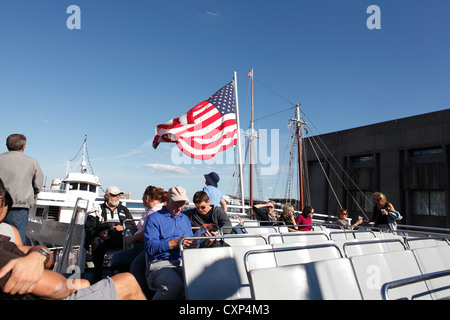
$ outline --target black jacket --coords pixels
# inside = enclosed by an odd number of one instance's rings
[[[108,221],[107,206],[105,202],[100,205],[101,212],[96,211],[92,211],[90,215],[86,218],[85,227],[86,239],[85,241],[86,245],[89,245],[95,237],[99,236],[99,233],[105,230],[112,230],[112,232],[118,232],[114,230],[113,231],[113,227],[120,224],[122,225],[125,220],[129,219],[133,219],[133,217],[130,213],[127,207],[123,205],[120,201],[118,207],[119,221]],[[134,221],[131,223],[135,225]]]

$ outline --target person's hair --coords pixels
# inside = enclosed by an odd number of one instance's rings
[[[374,198],[377,197],[381,199],[383,203],[384,202],[387,202],[386,197],[383,193],[379,192],[375,192],[373,195]]]
[[[284,218],[289,218],[289,214],[294,212],[294,208],[291,204],[287,203],[282,206],[282,211],[281,216],[286,217]]]
[[[161,202],[165,202],[167,197],[167,193],[161,188],[153,186],[149,186],[145,189],[144,194],[144,195],[148,195],[152,200],[156,200]]]
[[[209,197],[207,193],[203,191],[197,191],[194,195],[193,199],[193,203],[196,204],[203,202],[205,202],[209,200]]]
[[[7,149],[10,151],[20,151],[26,144],[26,138],[24,135],[20,134],[12,134],[8,136],[6,142]]]
[[[338,218],[341,214],[347,213],[348,215],[348,211],[346,209],[342,208],[338,210],[337,214]]]
[[[7,206],[10,210],[13,204],[13,200],[11,196],[3,182],[1,178],[0,179],[0,196],[2,196],[2,203],[0,204],[2,207]]]
[[[292,212],[294,212],[294,208],[291,204],[287,203],[285,204],[284,204],[282,208],[283,214],[287,215],[288,214]]]
[[[310,212],[311,213],[313,211],[313,207],[311,206],[305,206],[302,211],[302,213],[301,213],[304,218],[307,218]]]

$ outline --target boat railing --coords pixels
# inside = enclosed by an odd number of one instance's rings
[[[381,289],[381,295],[383,300],[389,300],[388,290],[393,289],[412,284],[425,281],[434,279],[450,275],[450,270],[445,270],[441,271],[435,272],[407,278],[399,280],[388,282],[384,284]],[[433,292],[436,292],[442,290],[448,289],[448,286],[442,287],[444,288],[433,289]],[[415,299],[419,296],[414,296]],[[424,293],[427,294],[428,292]]]
[[[86,251],[84,247],[85,234],[84,227],[85,221],[87,217],[87,212],[89,205],[89,200],[77,198],[68,230],[64,243],[61,256],[57,258],[54,269],[57,273],[69,273],[73,271],[83,273],[85,267]],[[78,271],[74,269],[78,267]]]
[[[194,237],[196,236],[189,237],[185,237],[180,241],[179,246],[181,251],[184,250],[183,243],[188,240],[200,241],[205,240],[212,240],[212,239],[225,241],[225,243],[227,239],[257,239],[255,238],[262,239],[262,240],[264,244],[268,244],[266,239],[263,235],[249,234],[222,234],[224,235],[212,236],[206,236]]]

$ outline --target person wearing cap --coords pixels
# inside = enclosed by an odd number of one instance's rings
[[[126,206],[122,205],[120,201],[120,195],[123,194],[117,186],[108,187],[104,196],[104,202],[95,209],[91,211],[86,220],[85,225],[86,237],[85,244],[86,250],[90,244],[92,251],[92,255],[94,266],[94,274],[92,280],[92,284],[102,279],[103,265],[104,255],[108,249],[119,249],[123,248],[123,222],[128,219],[134,220]]]
[[[215,172],[210,172],[209,174],[205,174],[204,176],[205,178],[205,182],[206,186],[204,187],[202,191],[206,192],[208,194],[209,200],[211,205],[217,206],[221,205],[225,212],[227,212],[227,205],[225,200],[224,200],[223,196],[218,188],[218,183],[220,179],[219,175]]]
[[[166,300],[181,299],[184,293],[184,287],[183,272],[181,264],[181,253],[179,247],[180,243],[184,237],[190,237],[193,235],[189,218],[182,211],[185,204],[188,200],[185,189],[180,186],[173,186],[168,190],[167,197],[167,204],[160,210],[151,214],[147,219],[144,232],[145,246],[147,257],[147,268],[146,277],[148,285],[150,289],[156,291],[153,297],[154,300],[164,299]],[[187,240],[183,242],[183,247],[187,248],[192,244],[192,240]]]

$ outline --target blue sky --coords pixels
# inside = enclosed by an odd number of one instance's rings
[[[186,188],[190,197],[204,185],[203,174],[214,170],[223,178],[219,184],[223,193],[231,191],[233,165],[189,163],[173,163],[172,144],[161,144],[155,151],[151,146],[156,126],[182,114],[232,80],[234,70],[238,75],[240,117],[242,129],[248,129],[250,114],[249,79],[246,73],[253,67],[255,74],[255,116],[257,129],[278,130],[280,144],[274,151],[283,154],[288,133],[288,120],[293,116],[292,103],[302,103],[302,109],[321,134],[449,108],[450,104],[450,2],[446,0],[388,0],[283,0],[279,1],[253,0],[133,0],[52,0],[42,1],[20,0],[0,0],[0,105],[2,112],[1,140],[18,131],[29,138],[26,153],[39,161],[50,186],[51,179],[64,176],[67,160],[76,154],[86,133],[92,167],[105,188],[113,184],[139,198],[147,185],[152,184],[167,188],[178,183]],[[365,12],[370,5],[378,5],[381,11],[381,30],[369,30],[365,24],[370,15]],[[71,15],[65,12],[71,4],[81,8],[81,30],[69,30],[65,22]],[[262,176],[264,196],[271,196],[279,173]],[[264,117],[279,111],[285,111],[273,116]],[[3,143],[0,152],[7,151]]]

